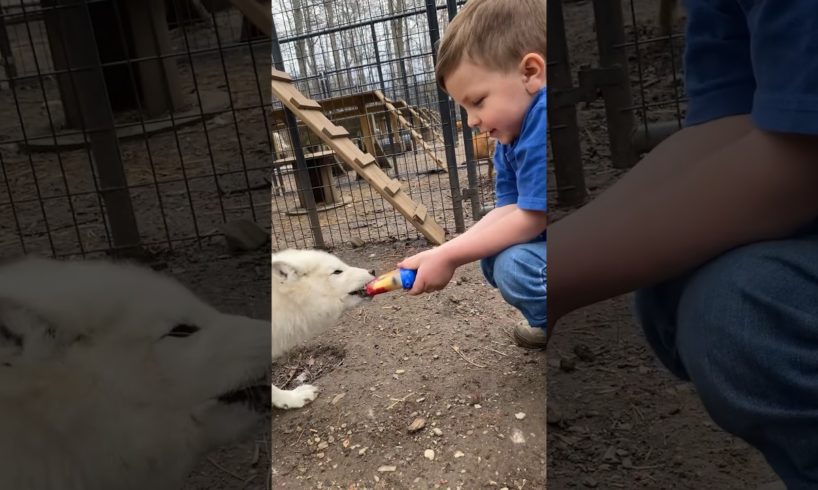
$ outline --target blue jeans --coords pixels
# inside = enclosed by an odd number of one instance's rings
[[[527,243],[511,246],[494,256],[481,260],[481,269],[489,284],[498,289],[507,303],[519,310],[531,326],[545,329],[547,324],[546,317],[546,295],[547,291],[546,272],[546,243],[543,239]]]
[[[733,249],[685,276],[636,292],[635,312],[648,341],[664,365],[678,377],[693,382],[710,417],[725,430],[743,439],[759,450],[790,490],[818,489],[818,227],[817,223],[786,239],[757,243]]]

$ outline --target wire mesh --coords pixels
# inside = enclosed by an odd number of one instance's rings
[[[0,256],[33,253],[60,256],[104,254],[121,249],[165,250],[204,242],[220,235],[219,226],[232,220],[250,220],[269,230],[271,133],[269,122],[270,92],[269,87],[270,39],[259,35],[229,2],[197,1],[45,0],[41,2],[2,0],[0,14],[0,48],[4,69],[0,74]]]
[[[630,72],[634,97],[634,105],[623,110],[633,110],[639,126],[647,132],[649,123],[670,122],[680,127],[685,113],[686,105],[686,98],[683,93],[682,78],[682,69],[683,35],[681,31],[684,15],[683,11],[676,8],[676,1],[664,0],[657,2],[646,2],[642,0],[629,0],[626,5],[628,24],[625,29],[628,41],[624,47],[629,52]],[[667,9],[673,16],[667,19],[660,19],[663,9]],[[664,27],[664,22],[671,22]]]
[[[429,216],[450,232],[458,231],[458,210],[461,205],[462,186],[470,186],[482,207],[494,200],[487,144],[480,148],[481,159],[466,160],[462,138],[464,130],[454,107],[438,90],[434,76],[433,31],[430,27],[429,8],[433,9],[441,32],[449,22],[449,4],[419,0],[274,0],[272,10],[285,70],[292,76],[299,91],[322,104],[322,111],[332,122],[345,128],[361,150],[376,156],[379,167],[391,178],[398,179],[411,198],[427,207]],[[420,233],[371,186],[347,166],[301,123],[297,131],[312,177],[308,191],[313,193],[326,247],[347,243],[419,238]],[[272,216],[276,247],[310,246],[314,243],[304,191],[297,183],[292,144],[279,102],[273,101],[273,141],[277,151],[274,156]],[[467,165],[479,166],[479,181],[469,183]],[[450,110],[441,113],[441,100]],[[447,130],[453,138],[447,149]],[[474,211],[466,216],[475,220]]]

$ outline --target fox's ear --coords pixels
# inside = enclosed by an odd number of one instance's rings
[[[273,280],[283,283],[291,281],[297,278],[300,273],[293,265],[283,261],[278,260],[271,264],[272,270],[272,275]]]

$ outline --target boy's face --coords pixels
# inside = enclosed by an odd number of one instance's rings
[[[467,123],[470,127],[489,132],[489,136],[505,144],[511,143],[519,136],[524,118],[528,108],[541,84],[532,81],[524,68],[503,72],[486,68],[465,58],[459,65],[445,80],[446,88],[456,103],[465,109],[468,115]]]

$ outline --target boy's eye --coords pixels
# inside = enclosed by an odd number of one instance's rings
[[[485,97],[481,97],[480,99],[476,100],[474,104],[475,106],[479,106],[482,105],[482,104],[485,99]]]

